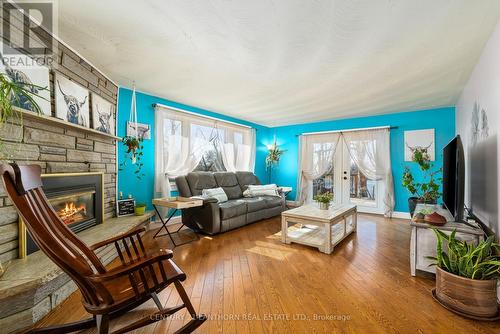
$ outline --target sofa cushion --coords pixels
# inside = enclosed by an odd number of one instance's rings
[[[243,196],[246,197],[270,196],[274,196],[279,197],[278,187],[274,184],[269,184],[267,185],[248,185],[246,190],[243,192]]]
[[[229,172],[214,172],[214,176],[218,186],[223,188],[229,199],[237,199],[243,197],[241,188],[239,184],[235,173]]]
[[[247,205],[247,211],[249,212],[253,212],[265,209],[267,208],[267,204],[263,197],[255,197],[253,198],[246,198],[242,199]]]
[[[226,219],[246,214],[247,210],[247,204],[242,200],[229,200],[229,201],[222,203],[219,204],[222,219]]]
[[[218,187],[217,188],[205,189],[202,190],[202,197],[205,198],[213,198],[217,199],[218,202],[223,203],[221,202],[226,202],[228,199],[227,195],[223,189],[224,188]]]
[[[264,201],[265,201],[267,209],[268,208],[272,208],[282,206],[283,200],[281,197],[269,196],[263,196]]]
[[[235,172],[239,184],[243,192],[244,191],[246,190],[248,185],[259,185],[261,184],[259,179],[258,179],[256,175],[251,172],[239,171]]]
[[[186,178],[188,183],[191,190],[192,196],[199,196],[202,194],[202,190],[205,189],[216,188],[217,184],[212,172],[192,172],[187,174]]]

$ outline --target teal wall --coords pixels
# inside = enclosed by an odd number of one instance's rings
[[[407,201],[409,194],[401,185],[401,180],[404,167],[408,165],[418,178],[419,172],[414,163],[404,162],[404,131],[435,128],[436,141],[436,158],[435,165],[440,167],[442,163],[442,149],[455,135],[455,108],[451,107],[409,112],[405,112],[375,116],[354,118],[269,128],[198,108],[178,103],[143,93],[137,93],[137,106],[138,122],[150,124],[152,128],[152,138],[154,138],[154,113],[153,104],[158,103],[205,115],[235,122],[257,128],[256,167],[255,171],[264,184],[268,182],[268,175],[265,169],[264,161],[267,151],[266,145],[271,144],[275,135],[279,146],[287,151],[282,157],[278,168],[273,170],[272,182],[280,185],[292,186],[295,190],[287,197],[293,200],[296,196],[298,161],[298,139],[296,135],[306,132],[311,132],[382,126],[395,126],[399,128],[391,130],[391,156],[395,187],[396,206],[394,211],[408,212]],[[129,164],[127,168],[118,172],[118,191],[122,191],[125,196],[132,195],[137,201],[147,203],[151,210],[151,200],[154,194],[154,139],[144,141],[144,166],[143,170],[146,175],[142,180],[137,180],[134,174],[134,168]],[[120,88],[119,93],[117,126],[118,136],[125,136],[126,122],[129,117],[131,98],[131,90],[124,88]],[[118,160],[120,164],[124,159],[124,147],[119,144]]]
[[[268,128],[255,124],[187,105],[171,101],[143,93],[137,92],[136,95],[137,117],[139,123],[145,123],[151,125],[152,132],[150,140],[144,140],[144,156],[143,160],[144,164],[143,171],[145,175],[141,180],[137,179],[134,173],[135,167],[128,162],[127,167],[123,170],[118,172],[118,192],[122,191],[125,198],[130,194],[135,198],[137,202],[143,202],[148,204],[148,209],[152,209],[151,202],[154,195],[154,120],[155,118],[152,104],[157,103],[174,107],[203,115],[215,117],[256,128],[257,147],[256,148],[256,165],[255,172],[263,181],[267,179],[264,162],[267,150],[266,147],[269,137]],[[121,137],[126,136],[126,123],[129,119],[132,91],[125,88],[119,88],[117,124],[117,135]],[[125,152],[123,144],[118,144],[118,164],[124,161]]]
[[[391,157],[395,188],[396,207],[394,211],[408,212],[407,200],[410,194],[401,186],[401,182],[404,166],[408,165],[418,178],[419,173],[415,163],[404,162],[404,131],[435,128],[436,152],[435,166],[442,167],[442,149],[455,135],[455,107],[448,107],[421,111],[405,112],[375,116],[336,120],[278,127],[270,129],[269,136],[276,135],[278,145],[283,149],[287,150],[282,157],[278,169],[273,171],[273,177],[272,182],[280,185],[293,186],[294,190],[289,196],[289,200],[295,198],[296,194],[298,162],[299,139],[296,135],[307,132],[349,129],[368,127],[387,126],[395,126],[399,128],[391,130]]]

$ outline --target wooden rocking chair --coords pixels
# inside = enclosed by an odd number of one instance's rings
[[[109,318],[124,314],[152,298],[159,311],[115,331],[112,333],[125,333],[163,319],[186,307],[193,319],[175,333],[190,333],[200,326],[207,318],[203,315],[197,315],[181,283],[187,277],[171,259],[173,255],[170,250],[160,250],[153,254],[146,252],[140,234],[146,229],[138,228],[119,236],[99,243],[89,248],[63,223],[51,206],[41,188],[41,169],[38,165],[20,166],[13,164],[0,164],[0,172],[7,192],[25,223],[32,237],[42,251],[66,273],[71,277],[81,291],[84,307],[94,317],[73,323],[49,327],[32,329],[29,333],[66,333],[96,326],[98,334],[109,333]],[[122,264],[110,270],[106,269],[93,251],[109,244],[114,244]],[[164,308],[159,301],[157,294],[173,282],[183,303],[174,307]]]

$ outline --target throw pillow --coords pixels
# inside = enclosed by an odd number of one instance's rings
[[[203,189],[202,192],[202,197],[207,198],[216,198],[220,203],[228,201],[228,198],[226,194],[223,189],[224,188],[218,187],[220,188]]]
[[[271,196],[280,197],[276,184],[269,184],[267,185],[248,185],[248,189],[242,194],[246,197],[267,196]]]

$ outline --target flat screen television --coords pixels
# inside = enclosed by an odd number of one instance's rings
[[[461,139],[458,134],[454,139],[447,144],[443,150],[443,202],[446,207],[454,217],[457,222],[464,222],[464,204],[465,182],[465,158],[464,151]]]

